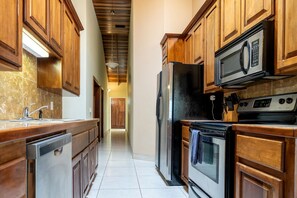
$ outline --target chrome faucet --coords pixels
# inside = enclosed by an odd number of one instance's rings
[[[40,109],[48,108],[48,105],[44,105],[46,106],[42,106],[31,112],[29,112],[29,107],[25,107],[23,110],[23,118],[20,119],[30,120],[34,118],[30,117],[32,114],[36,112],[42,110]]]

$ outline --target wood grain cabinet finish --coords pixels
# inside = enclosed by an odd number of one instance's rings
[[[26,198],[27,185],[26,172],[27,174],[26,163],[26,144],[24,140],[6,143],[0,143],[0,190],[1,194],[0,197],[7,197]]]
[[[63,37],[63,25],[64,7],[63,0],[50,0],[50,36],[49,41],[52,48],[61,56],[63,55],[62,51]]]
[[[219,35],[220,31],[220,14],[219,1],[217,1],[208,11],[205,15],[205,46],[205,50],[204,71],[204,92],[213,91],[220,89],[214,84],[215,78],[214,72],[215,62],[215,51],[219,50],[220,44],[220,39],[218,35]]]
[[[184,41],[180,36],[179,34],[165,34],[161,42],[162,50],[162,59],[163,63],[174,62],[179,62],[184,63],[185,61],[185,56]]]
[[[297,13],[296,11],[297,7],[297,1],[293,0],[277,0],[276,20],[277,21],[276,25],[276,29],[275,29],[277,37],[277,56],[276,73],[288,73],[297,74],[297,39],[296,35],[297,29],[297,19],[296,21]]]
[[[90,161],[89,156],[90,158],[89,151],[89,147],[87,147],[82,153],[82,187],[83,191],[82,189],[84,195],[86,195],[88,186],[89,184],[90,173],[89,168],[89,163]]]
[[[64,46],[63,51],[64,49],[64,55],[62,65],[62,80],[63,88],[77,95],[81,94],[80,93],[80,81],[79,77],[80,73],[79,57],[80,51],[79,52],[80,42],[79,31],[77,31],[77,29],[73,19],[67,7],[64,7]]]
[[[181,178],[187,185],[188,183],[188,175],[189,157],[189,126],[182,125],[182,143],[181,166]]]
[[[280,179],[269,174],[268,174],[256,169],[240,163],[237,163],[236,166],[236,198],[278,198],[283,197],[283,181]]]
[[[221,0],[221,45],[223,46],[225,45],[240,35],[240,23],[241,19],[240,14],[240,4],[241,0]]]
[[[22,60],[22,32],[23,22],[22,18],[23,10],[23,0],[0,0],[0,22],[1,26],[0,31],[0,70],[21,70]]]
[[[194,63],[197,64],[198,64],[204,61],[204,19],[202,18],[196,25],[193,30],[193,47]]]
[[[186,38],[184,42],[185,42],[185,63],[188,64],[194,64],[193,49],[193,37],[191,32]]]
[[[49,1],[51,0],[24,0],[24,20],[25,24],[29,26],[35,33],[45,41],[49,41]]]
[[[82,159],[82,155],[77,155],[72,161],[72,167],[73,185],[73,198],[81,198],[83,196],[82,191]]]
[[[242,25],[241,32],[244,32],[252,27],[261,21],[273,15],[274,15],[274,0],[242,0],[241,3],[241,13]]]

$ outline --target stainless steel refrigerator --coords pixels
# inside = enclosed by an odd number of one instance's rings
[[[156,157],[155,161],[156,167],[160,174],[167,183],[169,185],[181,185],[182,183],[180,178],[181,166],[181,125],[179,121],[183,119],[198,119],[200,120],[211,119],[212,112],[208,112],[212,105],[209,100],[209,95],[203,93],[203,65],[194,65],[178,63],[169,63],[164,67],[162,68],[162,72],[158,74],[158,85],[156,107],[157,127],[156,132]],[[214,112],[217,119],[221,119],[222,103],[223,95],[220,93],[216,93],[217,100],[215,102]]]

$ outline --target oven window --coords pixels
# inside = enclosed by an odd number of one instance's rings
[[[200,150],[201,157],[199,162],[195,165],[192,164],[192,166],[205,175],[217,183],[218,183],[219,169],[219,145],[212,142],[212,139],[214,138],[201,136],[202,140],[199,144],[201,144],[201,152]]]
[[[241,71],[240,64],[240,50],[239,50],[227,56],[222,59],[221,58],[220,70],[221,72],[220,77],[221,79],[228,76],[232,75]]]

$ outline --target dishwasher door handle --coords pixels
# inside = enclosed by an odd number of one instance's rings
[[[61,155],[63,151],[63,147],[60,148],[55,150],[54,151],[54,155],[57,156]]]

